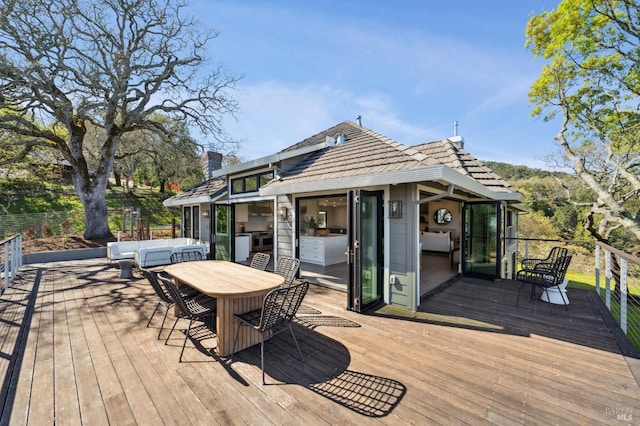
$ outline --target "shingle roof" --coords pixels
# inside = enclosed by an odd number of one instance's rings
[[[329,147],[311,154],[292,168],[288,170],[283,170],[280,174],[282,181],[289,183],[305,182],[323,179],[352,177],[402,170],[407,170],[437,164],[434,160],[412,148],[398,143],[386,137],[348,121],[346,121],[289,147],[283,151],[292,150],[324,142],[327,136],[335,137],[340,134],[344,135],[345,140],[342,144]]]
[[[213,199],[222,194],[227,190],[227,181],[226,177],[217,177],[203,182],[164,201],[169,203],[171,205],[181,204],[180,201],[184,201],[192,199],[200,199],[203,197],[208,197],[209,199]]]
[[[511,185],[500,177],[457,144],[447,139],[439,141],[430,142],[414,146],[412,148],[425,155],[447,166],[461,174],[468,176],[495,192],[512,193],[518,192]]]

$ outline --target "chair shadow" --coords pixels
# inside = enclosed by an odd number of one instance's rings
[[[310,329],[314,329],[321,326],[352,328],[362,327],[361,325],[351,320],[335,316],[323,315],[305,315],[303,316],[296,316],[294,322],[302,326]]]
[[[400,382],[391,378],[373,375],[348,369],[351,359],[349,351],[343,344],[316,331],[317,327],[361,327],[357,322],[336,316],[323,315],[315,308],[307,307],[304,312],[313,312],[315,315],[304,315],[296,316],[293,325],[298,342],[305,357],[305,362],[298,361],[296,348],[289,333],[282,333],[275,336],[265,345],[265,371],[268,377],[267,381],[278,385],[297,384],[342,406],[365,416],[378,418],[389,415],[403,398],[406,393],[406,386]],[[260,345],[255,345],[234,355],[234,362],[240,360],[260,367]]]
[[[307,305],[301,304],[297,312],[297,315],[318,315],[322,312],[312,307]]]
[[[406,386],[396,380],[349,370],[346,370],[333,378],[323,382],[309,385],[309,389],[353,411],[369,417],[383,417],[389,414],[399,403],[406,393]]]
[[[400,382],[391,378],[373,375],[348,369],[351,358],[348,349],[339,342],[315,331],[319,327],[362,327],[358,323],[342,317],[327,315],[320,315],[321,311],[304,304],[293,322],[296,336],[305,357],[305,362],[298,361],[296,348],[289,333],[278,334],[267,342],[265,348],[265,372],[273,385],[297,384],[346,408],[368,417],[384,417],[391,413],[403,398],[406,393],[406,386]],[[191,328],[187,349],[195,347],[199,352],[220,362],[233,378],[245,386],[250,385],[233,367],[234,363],[239,361],[260,367],[260,345],[256,345],[234,354],[233,359],[217,355],[215,351],[215,332],[210,326],[201,323]],[[172,338],[169,342],[179,342],[180,346],[186,330],[177,328],[173,333],[180,337]],[[208,361],[186,361],[187,363]]]

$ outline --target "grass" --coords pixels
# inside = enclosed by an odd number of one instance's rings
[[[627,304],[627,337],[633,346],[640,351],[640,306],[631,302]],[[574,272],[567,272],[566,276],[569,280],[567,288],[581,289],[592,291],[596,291],[596,282],[595,275],[591,274],[578,273]],[[610,311],[616,320],[620,325],[620,301],[612,294]],[[629,285],[628,290],[629,294],[635,296],[640,297],[640,287],[636,283]],[[605,283],[603,277],[600,282],[601,289],[600,294],[603,301],[605,300],[605,293],[604,289]]]
[[[68,215],[52,216],[49,220],[53,235],[57,235],[61,232],[58,222],[67,219],[71,222],[70,230],[74,233],[81,234],[84,230],[84,218],[83,207],[72,185],[64,180],[50,181],[39,179],[0,179],[0,215],[15,215],[26,214],[30,218],[25,218],[23,223],[15,226],[17,232],[21,232],[26,227],[40,229],[42,225],[42,217],[36,214],[59,212],[72,212]],[[122,209],[129,208],[135,210],[139,209],[145,227],[148,218],[150,228],[171,224],[173,218],[179,218],[179,211],[174,209],[170,210],[164,207],[162,202],[174,194],[169,192],[160,193],[157,188],[142,187],[138,186],[127,191],[122,187],[114,186],[106,190],[105,194],[107,205],[110,211],[109,216],[109,227],[114,233],[125,228],[123,221]]]

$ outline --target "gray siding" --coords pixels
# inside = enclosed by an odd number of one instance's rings
[[[402,201],[402,218],[389,218],[389,275],[395,277],[395,283],[389,283],[389,303],[405,307],[409,309],[414,309],[416,305],[416,264],[417,236],[418,232],[413,225],[417,223],[416,216],[416,208],[412,198],[413,189],[414,185],[397,185],[390,188],[390,200],[397,200]]]
[[[276,214],[277,225],[276,228],[277,235],[276,240],[278,257],[282,256],[295,257],[295,248],[293,244],[294,230],[295,223],[294,218],[294,210],[292,202],[292,196],[288,195],[282,195],[277,197],[275,209],[277,213],[282,206],[287,208],[287,218],[281,218],[279,214]]]

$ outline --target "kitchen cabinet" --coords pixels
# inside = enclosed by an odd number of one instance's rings
[[[236,204],[235,207],[235,221],[238,223],[245,223],[249,221],[248,204]]]
[[[249,256],[250,249],[251,243],[251,234],[237,234],[235,238],[235,262],[242,262],[248,260]]]
[[[327,236],[300,236],[300,246],[299,255],[301,262],[311,263],[323,266],[331,265],[346,262],[346,257],[345,253],[347,249],[348,240],[346,235],[334,235],[330,234]]]

